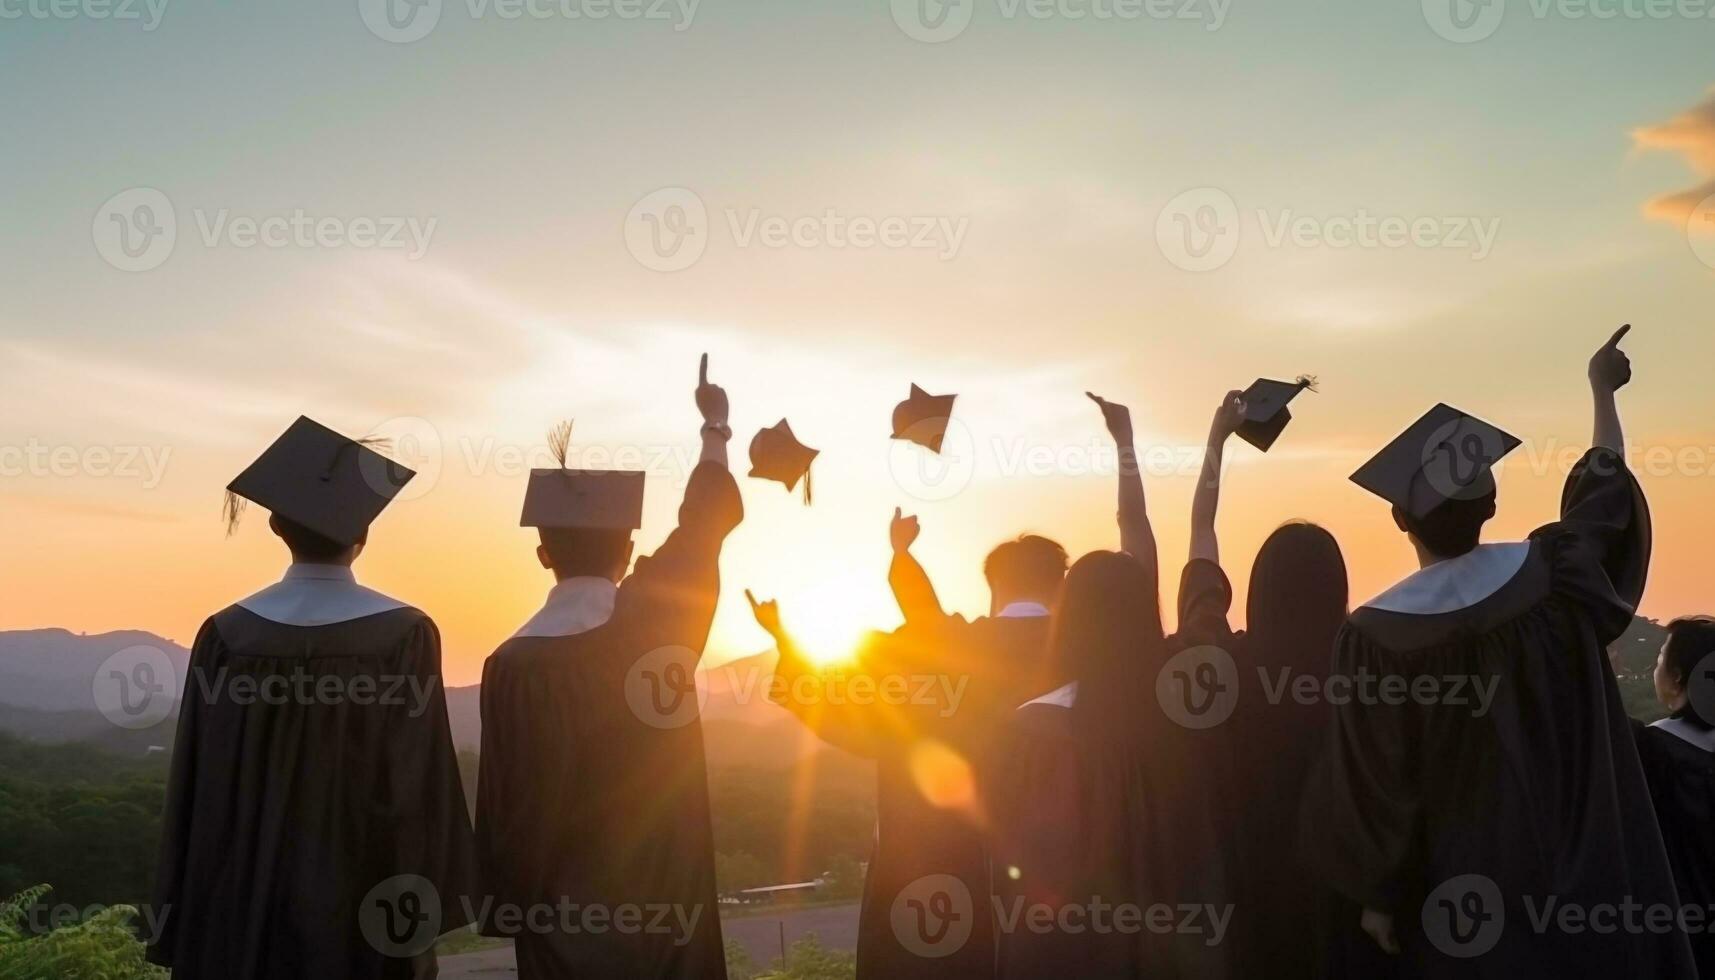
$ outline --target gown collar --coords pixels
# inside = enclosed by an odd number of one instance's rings
[[[612,580],[595,576],[577,576],[560,581],[553,587],[543,608],[516,633],[514,637],[561,637],[579,634],[603,625],[610,619],[616,602],[618,587]]]
[[[1412,574],[1390,589],[1363,605],[1368,608],[1391,612],[1425,615],[1441,614],[1468,608],[1490,597],[1514,578],[1524,565],[1532,547],[1529,542],[1482,545],[1467,554],[1431,565]]]
[[[1682,740],[1706,752],[1715,753],[1715,729],[1705,728],[1696,725],[1683,717],[1677,715],[1654,722],[1651,727],[1657,728]]]
[[[239,606],[264,619],[289,626],[308,627],[331,625],[406,607],[405,603],[358,584],[351,568],[347,566],[306,563],[293,563],[280,581],[238,602]]]

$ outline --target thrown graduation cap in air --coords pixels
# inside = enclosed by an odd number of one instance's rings
[[[1236,430],[1237,435],[1262,452],[1267,452],[1293,417],[1286,405],[1303,390],[1318,391],[1314,376],[1299,376],[1293,383],[1260,378],[1243,393],[1245,419]]]
[[[1350,477],[1353,482],[1397,506],[1415,518],[1422,519],[1441,504],[1454,499],[1471,499],[1492,492],[1496,486],[1490,468],[1522,443],[1519,439],[1484,421],[1445,404],[1438,404],[1389,444]]]
[[[238,526],[248,500],[339,544],[350,546],[363,537],[372,522],[416,474],[370,448],[384,440],[353,440],[306,417],[300,417],[257,459],[228,485],[224,510],[229,535]]]
[[[956,395],[930,395],[913,382],[908,399],[896,405],[892,416],[893,438],[912,441],[939,455]]]
[[[572,428],[571,422],[562,422],[549,432],[549,446],[560,467],[533,469],[528,483],[520,523],[521,527],[615,531],[628,533],[641,527],[645,474],[641,471],[576,470],[567,467]]]
[[[748,476],[780,482],[791,492],[801,478],[804,483],[803,498],[806,505],[811,502],[810,466],[820,452],[800,443],[784,417],[777,425],[760,430],[752,440],[749,450],[752,468]]]

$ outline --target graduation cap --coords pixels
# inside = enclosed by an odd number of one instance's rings
[[[521,527],[597,530],[629,533],[641,527],[645,474],[641,471],[580,470],[567,467],[572,425],[565,421],[549,432],[549,446],[560,467],[532,469],[527,487],[520,523]]]
[[[1397,506],[1415,518],[1422,519],[1441,504],[1454,499],[1473,499],[1495,490],[1491,467],[1520,445],[1521,440],[1484,421],[1445,404],[1438,404],[1351,476],[1353,482]]]
[[[895,407],[892,418],[893,430],[892,438],[912,441],[939,455],[956,395],[931,395],[913,383],[908,398]]]
[[[224,511],[229,535],[235,530],[249,500],[340,545],[354,545],[366,532],[371,523],[416,474],[372,449],[385,440],[353,440],[306,417],[299,417],[263,454],[228,485]]]
[[[1310,376],[1300,376],[1293,383],[1260,378],[1243,393],[1245,420],[1234,430],[1238,436],[1262,452],[1267,452],[1293,417],[1286,405],[1303,390],[1317,391],[1316,380]]]
[[[804,482],[803,494],[805,505],[811,502],[810,466],[820,452],[799,443],[785,418],[774,426],[760,430],[752,440],[749,450],[752,468],[748,476],[780,482],[791,492],[801,478]]]

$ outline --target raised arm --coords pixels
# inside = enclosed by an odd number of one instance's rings
[[[809,730],[828,743],[862,757],[873,758],[878,750],[880,736],[872,705],[856,705],[849,699],[828,690],[829,685],[783,625],[777,602],[771,599],[760,603],[747,588],[745,595],[757,622],[774,640],[778,654],[775,684],[771,686],[770,698],[797,718]]]
[[[1632,369],[1627,355],[1619,349],[1619,343],[1632,328],[1628,324],[1621,327],[1591,359],[1588,370],[1594,404],[1593,447],[1610,449],[1623,458],[1625,454],[1624,436],[1614,394],[1631,380]]]
[[[1201,472],[1194,494],[1191,516],[1189,559],[1193,561],[1201,559],[1220,564],[1216,526],[1225,444],[1244,418],[1244,405],[1242,393],[1234,389],[1225,396],[1212,421]]]
[[[729,414],[728,396],[722,387],[708,382],[708,356],[705,352],[700,359],[699,382],[695,394],[695,401],[704,421],[701,428],[702,448],[698,462],[712,462],[724,469],[729,469],[727,449],[732,433],[728,420]]]
[[[1149,518],[1129,410],[1126,406],[1112,402],[1090,392],[1085,393],[1101,409],[1106,426],[1118,449],[1118,520],[1122,550],[1150,569],[1158,568],[1157,546]]]
[[[919,623],[941,619],[945,615],[933,585],[925,570],[909,551],[921,531],[916,515],[903,515],[901,509],[896,507],[890,527],[890,539],[893,555],[889,571],[889,584],[906,622]]]

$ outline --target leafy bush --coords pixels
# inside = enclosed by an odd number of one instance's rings
[[[770,970],[753,976],[752,980],[855,980],[855,953],[825,949],[813,933],[791,944],[788,950],[785,964],[775,963]]]
[[[108,907],[74,925],[36,934],[28,929],[30,913],[50,890],[45,884],[25,890],[0,904],[0,980],[39,980],[50,976],[59,980],[166,980],[168,973],[144,962],[144,946],[135,936],[130,925],[138,912],[129,906]]]

